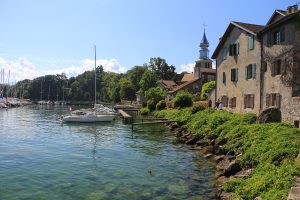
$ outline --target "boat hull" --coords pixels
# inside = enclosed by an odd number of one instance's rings
[[[81,115],[72,115],[70,116],[66,116],[62,118],[63,122],[75,122],[84,123],[101,122],[109,122],[113,120],[114,120],[115,116],[113,115],[87,115],[89,116]]]

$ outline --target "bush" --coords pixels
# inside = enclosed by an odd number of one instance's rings
[[[162,110],[166,108],[166,104],[165,100],[163,100],[159,101],[156,105],[156,110]]]
[[[206,107],[202,104],[196,104],[192,106],[191,110],[192,114],[194,114],[198,112],[199,111],[205,110]]]
[[[180,108],[189,107],[193,105],[192,96],[190,93],[183,91],[179,93],[178,93],[174,99],[173,100],[173,107],[176,108]]]
[[[152,100],[148,100],[147,103],[147,107],[149,110],[150,111],[154,111],[156,108],[156,103]]]
[[[201,100],[208,100],[208,96],[212,89],[213,90],[216,86],[216,82],[214,81],[209,81],[211,82],[204,83],[202,87],[201,96]]]
[[[145,107],[146,108],[141,108],[140,110],[140,114],[143,115],[147,115],[151,112],[150,111],[149,109]]]

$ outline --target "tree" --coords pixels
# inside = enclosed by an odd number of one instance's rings
[[[145,72],[146,70],[147,72],[147,67],[145,66],[134,66],[132,69],[127,71],[127,75],[131,80],[135,87],[135,88],[137,92],[140,88],[140,81],[142,77]]]
[[[132,100],[130,101],[135,100],[135,94],[136,92],[133,84],[130,79],[126,78],[121,78],[119,84],[120,82],[120,95],[122,99],[130,100]]]
[[[151,71],[146,71],[142,76],[141,81],[140,79],[140,84],[142,92],[144,92],[153,87],[156,87],[157,85],[158,77],[155,72]]]
[[[146,91],[145,94],[146,99],[149,100],[153,101],[153,102],[155,105],[160,101],[165,99],[166,95],[166,91],[165,91],[158,87],[154,87],[156,88],[151,88]]]
[[[150,58],[149,64],[147,65],[149,69],[150,69],[156,73],[159,78],[160,79],[169,80],[173,79],[176,74],[175,71],[175,67],[172,65],[168,65],[165,59],[158,57],[153,57],[155,58]]]
[[[211,82],[204,83],[202,87],[201,96],[201,100],[208,100],[208,96],[211,91],[216,87],[216,82],[214,81],[209,81]]]
[[[193,105],[192,96],[191,94],[185,91],[182,91],[178,93],[173,100],[173,107],[176,108],[180,108],[189,107]]]

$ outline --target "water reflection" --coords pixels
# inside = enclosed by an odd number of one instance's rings
[[[184,146],[174,143],[174,138],[164,126],[137,126],[132,133],[130,125],[124,124],[119,120],[108,123],[86,124],[62,124],[59,119],[60,115],[68,113],[68,108],[35,106],[13,109],[6,111],[0,110],[0,121],[3,126],[3,130],[0,134],[0,199],[141,199],[214,199],[213,165]]]

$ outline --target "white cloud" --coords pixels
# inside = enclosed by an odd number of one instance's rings
[[[181,64],[179,67],[178,73],[179,71],[179,73],[184,72],[189,72],[190,73],[194,71],[194,69],[195,63],[190,63],[186,64]]]
[[[11,82],[18,81],[26,79],[31,79],[35,78],[39,76],[54,74],[58,74],[65,73],[67,77],[76,76],[88,70],[92,70],[94,67],[94,60],[90,59],[85,59],[78,62],[78,66],[74,66],[74,65],[66,67],[58,68],[56,64],[51,64],[51,69],[42,70],[38,70],[36,66],[24,57],[20,57],[18,61],[8,61],[0,57],[0,69],[5,69],[5,83],[8,79],[8,73],[10,70],[10,78]],[[123,66],[115,59],[105,60],[107,59],[100,59],[96,61],[97,66],[101,65],[104,67],[104,71],[107,71],[119,73],[124,73],[127,69]]]

